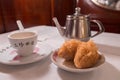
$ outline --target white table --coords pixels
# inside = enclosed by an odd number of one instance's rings
[[[120,34],[107,33],[103,33],[98,36],[94,38],[93,39],[99,48],[101,52],[105,55],[106,60],[105,64],[98,69],[94,71],[90,72],[82,73],[73,73],[62,70],[58,68],[57,67],[57,66],[52,63],[49,56],[41,61],[30,64],[17,66],[12,66],[8,65],[0,64],[0,80],[120,80]],[[37,27],[29,28],[29,30],[37,30],[39,34],[39,39],[42,40],[46,39],[45,40],[44,42],[48,43],[53,49],[53,50],[58,48],[64,41],[64,40],[59,34],[56,28],[55,27],[45,26],[35,26]],[[1,47],[8,44],[7,35],[10,33],[6,33],[4,34],[0,34],[0,47]]]

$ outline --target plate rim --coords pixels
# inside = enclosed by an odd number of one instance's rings
[[[87,69],[77,69],[77,68],[76,69],[75,68],[71,68],[64,65],[64,66],[62,66],[56,62],[53,58],[53,56],[55,54],[55,51],[58,51],[58,49],[55,50],[51,53],[51,61],[59,68],[63,69],[64,70],[69,72],[75,72],[75,73],[88,72],[92,71],[100,67],[105,63],[106,60],[105,60],[105,56],[100,51],[97,52],[101,55],[101,60],[103,59],[102,63],[99,65],[95,67],[87,68]],[[57,56],[57,57],[59,57]],[[60,58],[60,57],[59,58]],[[62,58],[61,58],[62,59]],[[65,67],[64,66],[65,66]]]

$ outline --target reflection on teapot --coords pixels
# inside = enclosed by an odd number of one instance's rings
[[[102,24],[99,20],[91,20],[89,19],[89,15],[86,15],[80,14],[80,8],[78,7],[77,6],[76,11],[73,15],[67,15],[66,22],[65,26],[63,27],[62,28],[58,21],[56,17],[53,18],[53,20],[55,24],[56,25],[58,30],[61,35],[62,36],[66,39],[80,39],[82,41],[88,41],[90,38],[98,35],[104,31],[104,28]],[[90,24],[91,22],[96,23],[98,25],[99,29],[99,30],[96,34],[92,35],[91,36]]]

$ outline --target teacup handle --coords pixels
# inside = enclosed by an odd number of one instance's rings
[[[105,31],[103,24],[102,25],[101,21],[97,20],[91,20],[91,22],[96,23],[98,25],[99,29],[98,33],[97,31],[96,34],[95,34],[90,37],[94,37],[100,34]]]

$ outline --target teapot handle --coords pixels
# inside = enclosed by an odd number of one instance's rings
[[[98,25],[99,29],[99,31],[95,34],[90,37],[94,37],[100,34],[105,31],[103,24],[102,25],[101,21],[97,20],[91,20],[91,22],[96,23]]]

